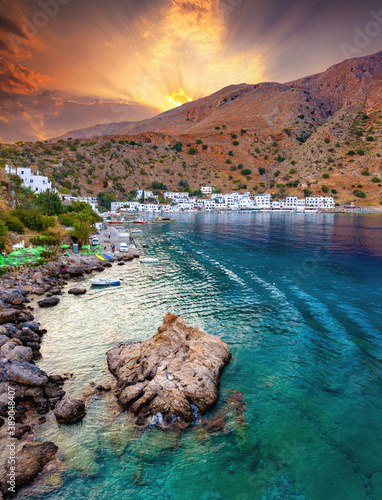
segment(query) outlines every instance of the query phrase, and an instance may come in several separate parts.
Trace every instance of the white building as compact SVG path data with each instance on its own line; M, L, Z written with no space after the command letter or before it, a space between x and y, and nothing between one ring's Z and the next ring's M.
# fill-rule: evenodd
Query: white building
M329 196L323 196L319 197L307 197L305 200L306 207L317 208L333 208L335 207L335 203L333 197Z
M209 195L207 194L212 194L212 192L213 188L209 186L205 186L201 187L200 191L204 194Z
M35 174L32 172L30 168L18 167L17 170L17 174L22 180L22 186L31 188L36 193L43 192L47 190L52 188L51 182L49 181L48 177L39 175L39 173ZM16 176L16 168L11 166L10 173ZM9 175L9 166L5 164L5 170Z
M144 199L145 201L149 199L150 198L158 200L159 199L158 195L154 195L152 191L148 191L140 189L138 190L137 190L135 199L140 201L144 192Z
M271 208L271 195L267 194L262 194L264 195L256 195L255 198L256 206L260 208L267 209Z

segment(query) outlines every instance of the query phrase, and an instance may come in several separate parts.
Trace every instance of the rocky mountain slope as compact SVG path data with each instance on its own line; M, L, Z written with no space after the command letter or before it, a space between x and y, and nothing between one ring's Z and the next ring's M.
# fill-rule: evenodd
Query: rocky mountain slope
M193 191L204 185L212 185L224 192L249 190L259 192L270 192L277 198L292 194L333 194L338 202L356 201L363 204L378 204L382 198L382 167L381 156L382 134L382 51L369 56L347 60L330 68L325 72L283 84L271 83L233 85L206 97L161 114L149 120L133 123L110 124L110 129L102 125L67 134L72 140L61 139L43 143L25 143L13 145L3 145L0 155L22 164L36 164L60 185L77 192L95 194L103 190L113 190L119 199L125 199L129 192L139 187L150 188L153 182L161 183L174 190L187 184ZM92 140L79 140L93 134Z

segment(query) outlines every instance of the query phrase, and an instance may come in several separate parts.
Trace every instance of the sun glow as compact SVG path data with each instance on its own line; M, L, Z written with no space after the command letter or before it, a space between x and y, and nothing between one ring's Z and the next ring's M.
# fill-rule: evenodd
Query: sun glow
M180 106L185 103L193 101L193 99L187 96L182 88L177 93L173 91L172 95L167 97L167 100L177 106Z

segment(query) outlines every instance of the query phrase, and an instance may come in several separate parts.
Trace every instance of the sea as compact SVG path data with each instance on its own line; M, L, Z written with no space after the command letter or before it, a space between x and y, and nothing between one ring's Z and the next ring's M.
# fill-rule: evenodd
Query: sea
M142 232L133 234L142 256L159 258L158 264L143 264L138 260L103 271L102 278L123 278L122 285L105 289L91 288L87 278L79 282L88 289L84 296L63 295L55 309L36 311L36 318L46 330L38 366L50 374L70 374L65 387L67 393L77 397L89 383L106 383L112 380L106 364L106 352L123 341L143 341L154 335L167 312L183 316L189 325L198 326L227 343L233 358L222 374L217 406L182 433L160 431L154 424L143 432L132 427L124 412L117 411L114 396L110 392L90 397L84 421L70 426L58 425L51 415L36 433L36 440L56 442L60 466L20 493L17 498L56 500L348 500L382 500L382 216L377 214L274 213L186 213L177 215L174 223L139 226ZM207 425L223 415L223 425ZM243 399L239 408L233 401L239 397Z

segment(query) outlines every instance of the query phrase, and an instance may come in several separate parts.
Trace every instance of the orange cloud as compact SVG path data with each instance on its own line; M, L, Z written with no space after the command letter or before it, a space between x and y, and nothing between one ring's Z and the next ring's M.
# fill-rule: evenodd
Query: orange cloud
M19 64L15 64L0 57L0 91L13 94L30 94L37 91L48 82L55 80L47 75L43 75L27 68Z

